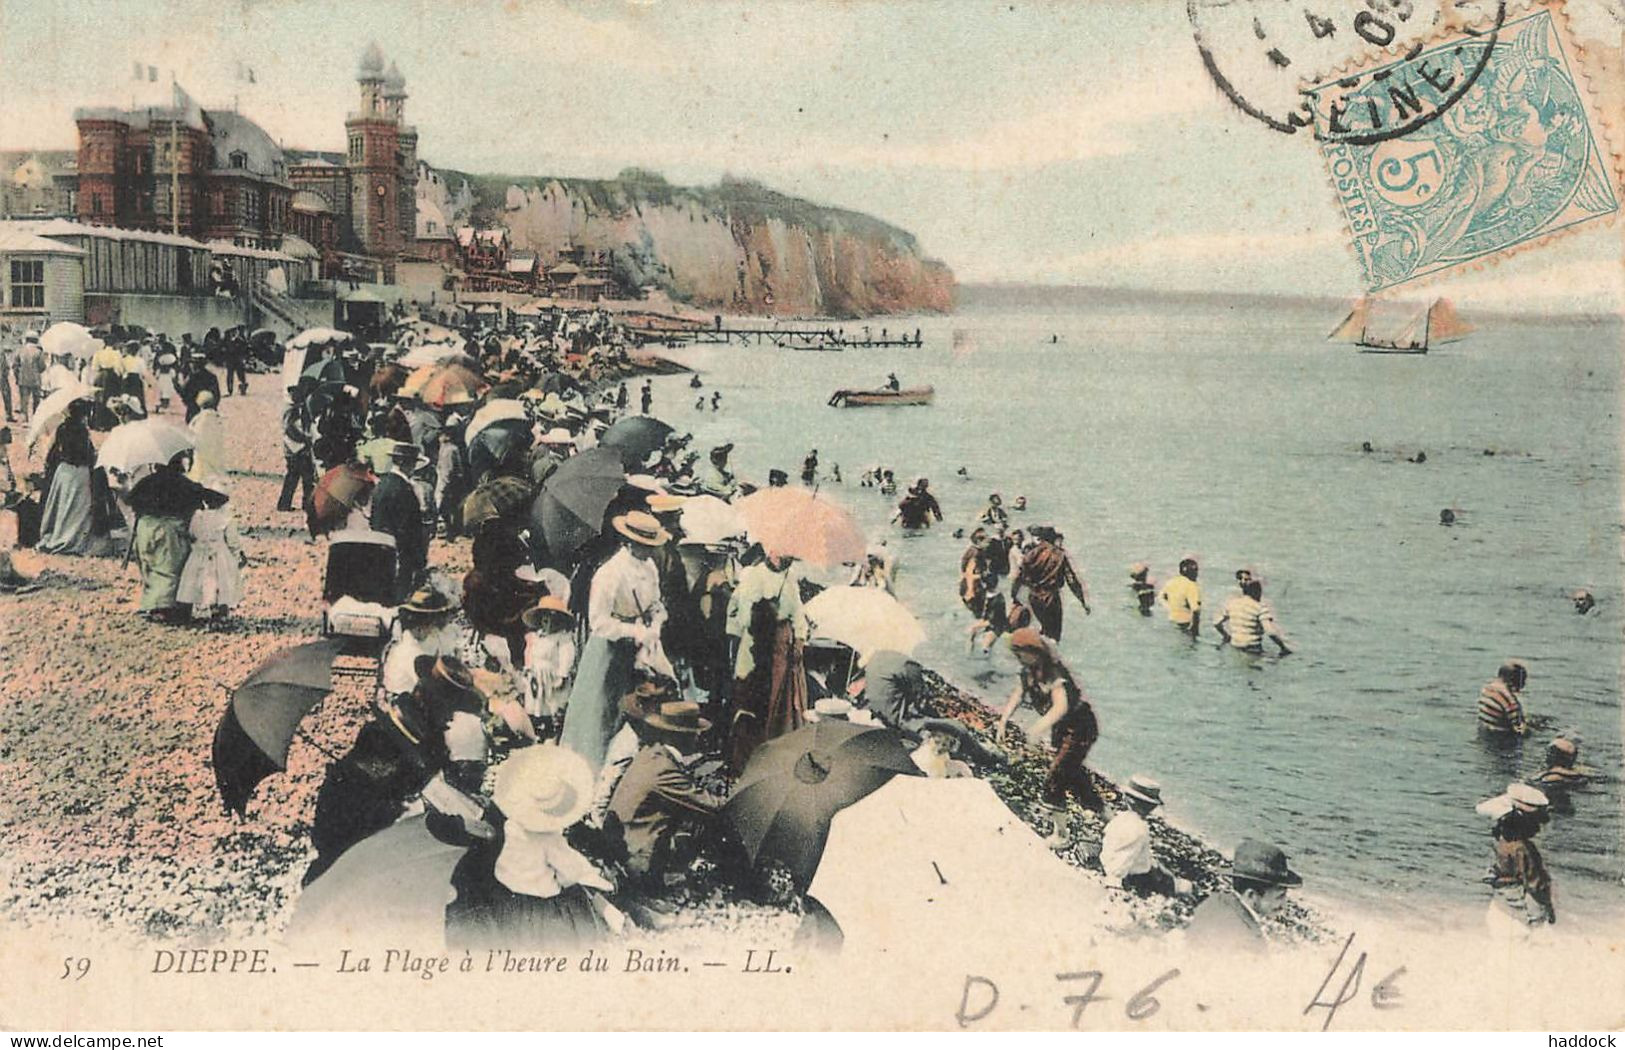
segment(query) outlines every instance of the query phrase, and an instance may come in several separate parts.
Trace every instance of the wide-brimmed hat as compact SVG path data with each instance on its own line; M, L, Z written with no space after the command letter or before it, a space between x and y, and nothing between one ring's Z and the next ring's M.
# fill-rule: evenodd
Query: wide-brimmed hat
M450 613L456 608L456 603L434 588L426 586L416 590L398 607L399 611L427 615Z
M1134 774L1129 779L1120 789L1122 794L1153 806L1159 806L1163 804L1161 793L1160 783L1142 774Z
M1302 877L1289 868L1286 855L1276 846L1257 840L1248 839L1241 842L1236 849L1232 866L1232 876L1270 885L1288 887L1301 885Z
M568 621L573 621L573 615L562 598L551 594L542 596L532 607L521 613L521 620L524 626L532 630L537 630L542 628L547 618L556 617Z
M653 515L642 511L632 511L612 519L612 527L624 537L643 546L660 547L669 541L670 535Z
M676 512L682 508L685 502L683 497L663 492L652 492L647 496L645 501L651 511L656 514Z
M594 784L593 774L586 760L570 749L550 743L520 748L498 767L492 799L509 821L527 831L535 833L560 832L579 821L591 807Z
M1508 785L1506 791L1499 795L1479 803L1475 808L1478 813L1496 820L1515 810L1528 813L1538 812L1547 808L1550 803L1548 796L1537 788L1524 783L1515 782Z
M392 460L401 460L406 459L414 461L424 458L421 448L415 442L395 441L390 444L388 451Z
M649 727L666 732L685 735L699 735L711 729L711 722L701 716L699 705L691 701L681 700L671 700L660 703L642 717L642 721Z

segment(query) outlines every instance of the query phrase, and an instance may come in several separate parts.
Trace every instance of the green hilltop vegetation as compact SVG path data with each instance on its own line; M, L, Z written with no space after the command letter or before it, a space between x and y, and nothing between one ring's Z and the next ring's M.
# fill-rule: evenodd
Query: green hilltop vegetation
M917 239L907 231L864 213L821 205L776 191L755 180L724 176L715 186L695 187L674 186L658 173L639 168L626 168L614 179L588 179L551 176L521 176L467 173L438 168L452 186L460 179L467 179L475 198L474 218L477 223L499 223L509 185L531 190L555 181L593 213L616 217L645 206L668 207L693 206L711 215L746 224L775 219L801 227L891 242L904 252L919 254Z

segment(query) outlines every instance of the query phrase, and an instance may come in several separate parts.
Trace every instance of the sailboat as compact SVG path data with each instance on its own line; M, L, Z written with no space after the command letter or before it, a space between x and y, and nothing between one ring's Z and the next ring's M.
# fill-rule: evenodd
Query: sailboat
M1355 344L1363 353L1426 354L1430 347L1462 339L1474 330L1472 325L1462 320L1450 299L1438 298L1425 306L1375 301L1363 297L1328 337L1329 341Z

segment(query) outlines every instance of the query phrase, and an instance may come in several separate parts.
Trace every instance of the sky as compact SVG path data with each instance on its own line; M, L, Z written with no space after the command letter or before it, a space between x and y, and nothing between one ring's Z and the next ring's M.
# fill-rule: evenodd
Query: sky
M370 39L405 73L422 157L445 168L524 175L610 176L630 165L656 169L677 183L710 183L725 175L756 178L786 193L874 214L911 231L963 281L1012 281L1316 295L1358 295L1359 276L1321 160L1309 136L1275 133L1234 108L1203 70L1183 0L1049 4L895 0L730 3L693 0L461 0L236 0L147 2L0 0L0 149L73 147L75 105L147 103L172 75L207 107L238 107L288 146L342 150L344 114L356 106L355 61ZM1619 309L1623 300L1619 228L1590 230L1476 273L1428 286L1464 300L1534 308ZM1611 75L1617 79L1622 0L1571 0L1575 30L1613 41ZM1292 8L1261 1L1216 9L1208 26L1214 40L1257 31L1250 12ZM1274 21L1268 27L1306 70L1331 59ZM134 63L158 69L158 85L133 81ZM1357 0L1313 0L1332 13L1364 6Z

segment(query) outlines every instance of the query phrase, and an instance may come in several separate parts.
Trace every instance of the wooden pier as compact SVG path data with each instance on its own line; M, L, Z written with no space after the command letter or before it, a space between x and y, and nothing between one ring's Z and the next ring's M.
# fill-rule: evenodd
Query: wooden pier
M853 334L837 328L641 327L635 331L640 343L661 342L670 345L771 345L781 349L824 352L851 349L894 348L919 348L924 344L920 332L891 334L888 329L877 335L870 331Z

